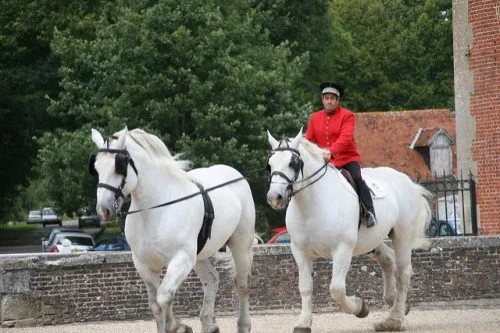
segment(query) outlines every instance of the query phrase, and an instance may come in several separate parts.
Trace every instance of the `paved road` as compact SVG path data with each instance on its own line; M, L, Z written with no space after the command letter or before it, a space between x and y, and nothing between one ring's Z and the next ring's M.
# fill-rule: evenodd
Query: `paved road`
M406 332L413 333L500 333L500 306L485 308L471 308L467 307L448 309L442 307L413 309L406 318ZM0 331L6 333L90 333L94 332L105 333L155 333L156 329L154 322L150 321L130 321L81 323L77 324L26 328L4 328ZM387 316L387 311L372 311L366 319L359 319L353 316L342 313L322 313L314 314L312 333L321 333L374 332L373 325ZM297 317L297 313L291 314L280 314L252 315L252 333L291 333ZM236 318L232 316L218 317L220 332L236 332ZM200 325L197 318L183 318L182 322L192 327L195 332L200 332Z
M0 246L0 255L5 254L14 254L33 253L37 253L41 252L41 238L44 237L48 237L48 236L53 228L59 228L59 225L48 225L43 228L41 224L36 227L29 236L27 240L28 244L24 245L12 246ZM78 220L67 220L63 222L62 228L78 229ZM99 228L90 227L82 229L84 231L95 235L95 234L99 232Z

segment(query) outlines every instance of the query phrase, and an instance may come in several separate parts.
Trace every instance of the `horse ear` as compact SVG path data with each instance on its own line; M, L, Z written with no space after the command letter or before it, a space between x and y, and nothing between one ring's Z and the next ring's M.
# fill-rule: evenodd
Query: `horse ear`
M269 131L267 131L268 136L268 140L272 150L274 150L279 147L279 142L273 137Z
M96 130L92 128L91 131L91 135L93 142L98 146L96 147L101 148L105 145L104 140L102 136L99 131Z
M298 149L299 143L301 138L303 137L302 129L302 127L296 137L292 140L291 145L292 148Z
M117 148L120 149L124 149L125 147L125 138L128 132L128 129L126 125L125 127L120 133L119 137L117 141Z

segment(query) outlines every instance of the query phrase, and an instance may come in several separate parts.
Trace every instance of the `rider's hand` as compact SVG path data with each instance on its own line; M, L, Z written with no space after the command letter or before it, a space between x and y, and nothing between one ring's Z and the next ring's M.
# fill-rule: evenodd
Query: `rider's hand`
M323 158L325 163L330 161L331 157L331 152L327 150L323 151Z

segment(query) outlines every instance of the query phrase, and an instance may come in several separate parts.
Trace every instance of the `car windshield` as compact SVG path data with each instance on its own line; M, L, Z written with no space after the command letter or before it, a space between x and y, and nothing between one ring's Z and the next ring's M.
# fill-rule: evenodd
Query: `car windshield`
M94 248L95 251L113 251L130 250L130 248L125 238L115 237L109 237L111 238L106 238L98 242Z
M70 240L72 245L78 245L89 246L93 246L93 242L91 238L86 237L72 236L66 236L66 237L59 239L57 244L62 244L62 242L65 238L66 239Z

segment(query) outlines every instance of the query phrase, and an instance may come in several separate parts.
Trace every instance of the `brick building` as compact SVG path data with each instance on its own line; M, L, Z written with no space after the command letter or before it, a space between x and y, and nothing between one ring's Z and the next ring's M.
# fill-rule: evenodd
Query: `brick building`
M493 234L500 234L500 85L499 77L500 71L500 59L497 51L500 43L500 0L483 0L479 1L465 0L453 0L454 77L455 79L455 107L457 139L457 167L462 170L469 170L476 176L477 184L477 204L480 233L484 235Z

